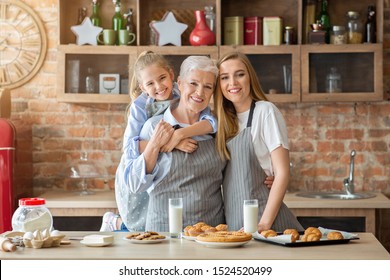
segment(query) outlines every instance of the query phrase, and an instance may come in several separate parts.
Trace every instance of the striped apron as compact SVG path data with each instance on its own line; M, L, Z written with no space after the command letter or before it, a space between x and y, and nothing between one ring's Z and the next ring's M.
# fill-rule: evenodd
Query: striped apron
M230 152L231 159L227 164L224 174L223 189L226 221L230 230L240 230L243 226L243 203L245 199L258 199L259 205L259 211L258 222L264 211L269 195L269 189L264 185L265 173L257 159L254 149L251 133L251 127L255 102L253 102L250 111L246 128L235 137L228 141L227 147ZM282 231L288 228L294 228L298 230L304 230L296 218L283 202L277 216L271 228L277 231Z
M190 154L175 150L172 153L172 161L170 171L166 176L149 194L149 205L146 223L146 230L169 232L169 226L168 203L169 198L183 198L183 227L194 224L201 221L214 226L225 222L221 187L223 170L226 162L220 158L216 150L214 138L209 140L198 141L198 147L196 151Z

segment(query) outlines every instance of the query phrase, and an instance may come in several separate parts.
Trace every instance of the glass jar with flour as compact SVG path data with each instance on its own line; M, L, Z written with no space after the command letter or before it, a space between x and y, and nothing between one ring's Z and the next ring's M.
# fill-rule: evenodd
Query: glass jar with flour
M12 231L29 232L33 232L36 230L46 230L44 229L52 230L53 220L52 215L46 205L45 199L41 198L20 198L19 201L19 205L18 209L14 213L12 219Z

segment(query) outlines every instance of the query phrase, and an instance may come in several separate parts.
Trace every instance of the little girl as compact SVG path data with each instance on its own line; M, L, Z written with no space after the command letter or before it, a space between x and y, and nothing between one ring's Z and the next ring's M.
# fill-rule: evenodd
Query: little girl
M133 77L130 90L131 96L133 101L129 108L128 121L123 140L123 151L122 158L116 173L123 172L128 176L116 176L116 180L115 185L126 185L126 182L119 182L120 178L126 178L131 174L126 174L132 165L132 163L143 151L147 143L139 138L140 131L147 119L156 115L162 114L169 105L172 100L180 98L180 94L177 85L174 81L174 73L172 68L163 56L149 51L145 51L139 56L135 64ZM103 222L100 231L128 230L131 231L143 231L144 229L149 197L147 193L142 193L134 194L129 191L124 195L116 192L117 205L126 205L119 209L120 217L112 212L105 213L103 217ZM201 113L201 117L199 122L186 128L176 129L170 141L163 148L160 152L169 152L176 148L184 152L190 153L195 151L197 147L197 142L190 137L216 132L217 123L211 112L209 107ZM118 200L122 201L120 204Z

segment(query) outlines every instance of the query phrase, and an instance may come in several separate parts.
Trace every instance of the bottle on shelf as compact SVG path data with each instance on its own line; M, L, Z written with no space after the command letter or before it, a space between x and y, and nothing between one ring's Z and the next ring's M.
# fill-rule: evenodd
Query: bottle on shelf
M114 15L112 19L112 29L116 31L116 45L119 45L119 30L124 29L125 29L125 21L121 13L121 4L120 0L113 0L113 2L115 5L115 11Z
M326 84L326 92L329 93L338 93L342 92L342 85L341 76L336 67L331 67L329 72L326 78L327 83Z
M130 7L128 11L128 12L124 14L125 22L125 26L126 30L130 33L134 33L135 35L135 27L133 21L133 11ZM135 40L132 44L133 45L135 44Z
M92 13L90 17L90 19L93 25L96 26L101 27L102 25L101 18L99 12L99 5L98 0L92 0Z
M88 71L85 82L86 84L86 93L96 93L98 92L97 87L97 80L95 76L94 70L92 67L88 67Z
M325 31L325 41L328 45L330 42L330 34L331 28L330 17L328 11L328 0L322 0L321 3L321 9L319 14L317 18L317 22L318 20L322 27L323 28L321 29Z
M211 31L215 33L213 34L216 34L215 17L216 17L214 11L214 7L212 6L205 6L204 10L206 21L207 24Z
M376 10L374 5L369 5L368 7L367 18L365 24L365 30L364 43L376 43Z
M359 44L363 42L363 25L360 19L360 15L358 12L354 11L348 11L347 14L348 20L347 25L348 43L351 44Z

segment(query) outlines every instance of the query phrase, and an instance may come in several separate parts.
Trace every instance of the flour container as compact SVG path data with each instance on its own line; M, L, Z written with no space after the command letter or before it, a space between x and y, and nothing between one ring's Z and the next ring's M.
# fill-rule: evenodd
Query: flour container
M18 209L14 213L12 219L12 227L13 231L28 232L33 232L36 230L43 230L47 229L52 230L53 221L52 216L49 210L46 206L45 199L41 198L20 198L19 201L19 205Z

